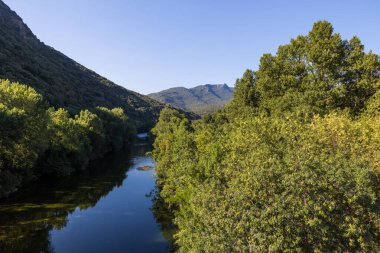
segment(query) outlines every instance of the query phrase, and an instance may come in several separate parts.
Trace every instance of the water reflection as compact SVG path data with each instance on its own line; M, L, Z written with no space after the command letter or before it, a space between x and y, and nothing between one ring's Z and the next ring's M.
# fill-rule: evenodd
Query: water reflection
M159 190L157 187L151 192L150 197L152 201L152 207L151 209L154 215L156 222L160 225L160 230L163 236L169 242L168 252L175 252L177 248L174 242L175 242L174 235L177 231L177 226L174 225L174 215L173 211L167 203L165 203L163 198L159 194Z
M150 158L144 155L151 147L143 142L133 146L129 152L127 150L92 163L90 170L59 181L45 179L37 185L0 202L0 252L67 252L88 252L90 245L82 242L80 237L90 236L94 246L93 252L110 252L110 246L98 244L100 237L105 237L103 231L94 234L93 227L100 222L109 222L97 228L109 228L110 237L113 241L113 252L137 251L142 252L167 252L168 242L164 240L150 210L152 204L144 192L154 189L153 171L138 171L136 167L145 166L152 166ZM76 221L74 217L86 216L87 220ZM138 233L140 228L141 232L136 239L129 236L133 233ZM127 175L134 177L130 181L126 180ZM153 237L158 238L159 244L154 241ZM125 216L118 216L111 213L122 214ZM102 215L94 216L95 212ZM132 217L128 217L129 211ZM131 171L127 173L128 167ZM143 246L140 251L139 246ZM155 247L158 251L153 250Z

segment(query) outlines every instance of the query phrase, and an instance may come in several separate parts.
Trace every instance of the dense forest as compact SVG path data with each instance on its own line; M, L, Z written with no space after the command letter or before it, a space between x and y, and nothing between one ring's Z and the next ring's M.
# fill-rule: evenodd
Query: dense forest
M81 110L76 116L70 116L67 110L61 108L57 109L49 108L47 102L31 87L17 83L13 83L7 80L0 80L0 197L6 196L27 182L43 176L66 176L76 171L85 169L89 161L102 156L107 153L120 150L135 134L134 126L121 108L108 109L104 107L97 107L92 110Z
M325 21L316 22L308 35L302 35L279 47L275 55L263 54L257 71L247 70L241 78L237 80L233 100L219 112L195 121L190 120L176 110L167 108L162 111L158 123L152 131L155 137L153 156L157 162L157 181L161 190L160 194L174 213L174 221L178 228L175 238L180 252L380 252L380 246L380 89L380 65L379 56L370 51L365 51L358 37L347 40L342 39L339 33L335 33L331 24Z

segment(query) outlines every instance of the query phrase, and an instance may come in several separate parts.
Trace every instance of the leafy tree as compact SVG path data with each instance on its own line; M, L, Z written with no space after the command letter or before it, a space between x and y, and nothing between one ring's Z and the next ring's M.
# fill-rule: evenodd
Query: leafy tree
M236 106L238 107L245 106L257 106L257 100L255 92L254 74L252 70L247 69L243 75L242 79L237 79L235 86L234 95L233 99L231 103Z
M70 118L69 114L66 110L61 108L56 111L52 109L48 112L50 112L51 121L48 128L51 133L50 146L42 160L43 173L54 173L59 176L66 176L72 173L76 169L83 169L87 164L89 159L88 155L90 152L90 142L87 136L79 124L74 119Z
M20 185L23 180L27 180L31 178L33 174L33 167L38 157L47 147L47 132L46 128L48 121L48 115L46 112L46 104L38 93L33 89L27 86L5 80L0 80L0 196L13 190Z
M367 101L365 113L367 113L369 115L375 115L379 113L380 111L380 92L378 91Z
M93 159L102 156L105 152L104 148L105 142L105 138L104 125L102 121L96 113L92 113L88 110L82 110L79 114L75 116L75 123L82 127L82 131L84 131L86 136L90 139L91 151L88 156Z
M225 151L218 160L209 159L215 169L213 174L193 189L189 203L176 218L179 227L178 242L183 252L323 252L338 252L377 251L379 232L377 228L378 216L376 212L378 205L378 175L363 157L358 157L351 148L347 148L347 143L353 143L362 135L357 133L355 127L348 127L351 121L345 117L333 116L323 119L316 118L313 124L304 125L294 121L263 118L256 118L234 123L230 128L229 135L214 143L220 149ZM210 156L201 150L198 155L204 154L203 160ZM206 166L198 162L197 166L201 167Z
M130 141L135 132L134 127L122 109L116 108L111 110L104 108L95 109L93 113L88 110L82 110L79 114L72 117L67 110L61 108L56 110L48 108L47 104L35 90L27 86L5 80L0 80L0 198L15 190L29 180L35 179L44 174L53 174L59 176L66 176L77 170L84 170L90 160L97 158L108 152L119 150Z
M175 206L180 205L182 201L186 201L186 193L187 189L190 185L187 179L194 175L195 171L194 164L195 154L193 151L194 147L194 143L191 138L191 133L190 122L184 115L179 113L177 110L166 107L162 111L160 115L159 120L152 132L156 137L154 148L153 156L158 163L156 172L158 177L158 183L162 188L161 194L166 197L166 200L171 204Z
M378 56L372 53L365 53L359 39L355 37L349 41L342 40L339 34L334 33L332 25L325 21L315 23L308 36L299 36L286 45L280 46L275 56L266 53L261 59L259 69L256 73L255 78L260 106L273 113L296 112L306 115L325 113L337 108L349 108L355 115L364 108L367 99L374 94L379 77L380 66Z
M130 141L131 137L135 135L135 130L128 118L124 113L123 109L119 108L115 108L111 110L104 107L96 107L95 113L99 117L103 124L105 143L103 148L106 152L117 151L119 150Z
M379 182L380 178L380 132L379 57L371 52L366 53L359 39L355 37L348 41L342 40L339 34L334 33L332 25L325 21L315 23L307 36L299 36L288 44L280 47L275 55L266 54L261 59L259 70L254 73L248 69L237 82L234 99L223 110L199 120L191 122L175 110L164 109L153 132L156 137L153 154L157 162L157 180L161 190L160 195L173 211L174 221L178 228L175 238L179 252L380 252Z

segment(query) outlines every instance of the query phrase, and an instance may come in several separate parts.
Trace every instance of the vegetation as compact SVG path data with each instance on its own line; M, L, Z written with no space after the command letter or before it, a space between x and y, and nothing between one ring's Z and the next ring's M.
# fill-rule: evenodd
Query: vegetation
M233 95L234 89L229 87L225 84L219 84L215 85L209 84L194 87L189 89L182 87L178 87L165 90L155 93L149 94L148 96L161 102L186 111L190 111L196 113L200 115L206 115L215 112L223 107L227 103L232 99Z
M86 108L91 109L97 106L101 106L109 108L119 107L124 109L130 119L136 122L137 128L144 130L150 129L154 124L163 105L156 101L148 97L126 89L117 85L83 66L54 49L41 42L37 38L17 14L9 9L1 0L0 2L0 43L0 79L8 79L12 81L28 84L44 97L49 104L57 108L65 108L71 114L77 114L81 110Z
M130 121L121 108L109 109L102 107L97 107L93 111L83 110L77 115L71 118L67 110L60 108L56 110L50 107L35 90L28 86L0 79L0 198L13 191L26 182L42 175L66 176L77 170L84 170L90 160L100 157L106 153L120 150L131 138L136 133Z
M156 137L153 155L157 163L157 181L161 189L160 194L174 213L174 221L178 228L175 238L181 252L380 252L380 246L380 166L380 127L380 95L380 58L372 52L366 53L359 39L342 40L338 33L334 33L332 25L324 20L315 24L307 36L299 36L288 44L279 47L276 55L266 54L261 58L259 69L255 72L247 70L241 79L237 80L234 98L224 109L214 114L192 122L175 110L167 108L162 111L158 123L152 131Z
M56 252L51 235L51 230L59 230L65 228L69 223L70 217L75 211L80 210L82 211L94 207L98 201L108 195L114 189L121 186L126 177L126 171L131 164L129 155L124 155L130 150L123 150L120 152L105 156L90 163L90 169L71 177L53 179L49 177L41 179L38 183L30 184L25 191L20 191L14 194L9 198L3 199L0 206L0 221L1 225L0 234L0 252L24 253L25 252Z

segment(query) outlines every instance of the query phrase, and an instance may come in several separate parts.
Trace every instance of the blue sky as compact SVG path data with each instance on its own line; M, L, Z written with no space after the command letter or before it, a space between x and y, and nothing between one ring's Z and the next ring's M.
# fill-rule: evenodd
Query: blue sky
M242 0L68 0L61 1L40 0L3 0L20 15L40 40L60 51L82 64L124 87L145 94L176 86L191 87L208 83L226 83L232 86L247 68L257 69L260 57L264 53L275 53L278 46L287 43L292 38L300 34L306 34L311 28L314 22L320 20L329 20L337 31L346 39L358 34L367 50L372 50L376 53L380 53L380 1L374 0L353 1L349 0L318 0L313 1L303 0L274 1Z

